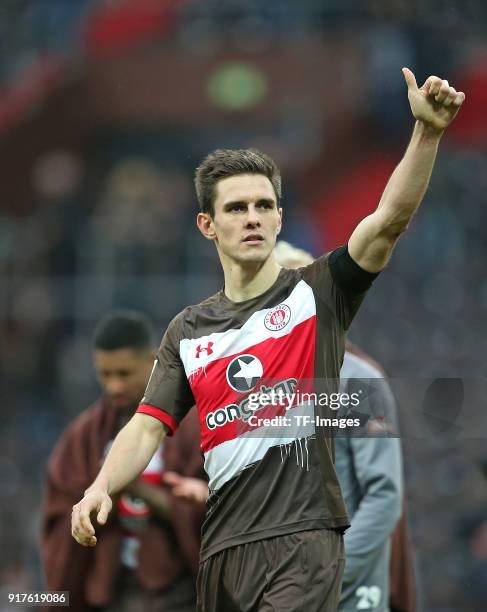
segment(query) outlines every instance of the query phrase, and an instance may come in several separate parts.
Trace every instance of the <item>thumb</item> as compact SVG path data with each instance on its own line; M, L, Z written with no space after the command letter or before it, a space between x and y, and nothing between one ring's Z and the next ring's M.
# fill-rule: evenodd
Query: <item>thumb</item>
M97 516L97 520L98 524L103 525L105 524L108 516L109 510L110 510L109 505L107 501L103 501L101 505L100 509Z
M409 90L414 89L412 90L417 90L418 88L415 76L412 71L408 68L403 66L402 70L408 89Z

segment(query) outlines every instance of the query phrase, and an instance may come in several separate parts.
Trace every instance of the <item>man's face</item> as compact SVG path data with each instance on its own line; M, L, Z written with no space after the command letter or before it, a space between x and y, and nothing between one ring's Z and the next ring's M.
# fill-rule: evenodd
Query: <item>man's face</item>
M98 381L104 393L108 397L114 408L123 411L129 411L135 409L143 396L153 364L153 354L149 351L137 350L129 348L122 348L110 351L98 349L94 350L94 366Z
M221 180L217 183L215 191L214 216L210 223L210 231L214 232L214 239L220 251L232 260L242 263L258 263L266 261L274 246L281 227L282 210L277 207L276 196L271 182L266 176L259 174L243 174Z

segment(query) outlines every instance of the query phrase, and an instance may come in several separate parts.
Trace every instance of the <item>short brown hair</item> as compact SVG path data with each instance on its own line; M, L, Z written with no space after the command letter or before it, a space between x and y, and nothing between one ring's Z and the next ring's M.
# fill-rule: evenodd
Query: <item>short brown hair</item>
M256 149L218 149L209 154L197 168L195 174L195 188L201 212L208 213L213 217L215 212L214 208L215 188L216 183L222 179L241 174L261 174L266 176L272 184L278 204L281 198L281 177L278 167L270 157Z

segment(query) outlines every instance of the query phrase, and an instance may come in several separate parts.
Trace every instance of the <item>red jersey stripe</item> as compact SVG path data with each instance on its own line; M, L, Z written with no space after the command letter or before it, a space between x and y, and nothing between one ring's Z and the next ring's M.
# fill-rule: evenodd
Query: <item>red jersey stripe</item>
M253 389L246 393L239 393L231 388L228 383L226 373L229 363L236 358L238 354L216 360L206 366L205 370L192 377L190 383L198 409L201 433L201 450L205 452L224 442L233 439L242 433L242 424L234 420L212 429L207 426L207 417L211 413L242 402L250 393L257 392L261 385L271 386L290 377L298 380L314 378L314 354L316 327L316 317L312 317L292 328L291 332L279 338L271 338L243 350L240 354L250 354L258 358L263 366L263 376Z

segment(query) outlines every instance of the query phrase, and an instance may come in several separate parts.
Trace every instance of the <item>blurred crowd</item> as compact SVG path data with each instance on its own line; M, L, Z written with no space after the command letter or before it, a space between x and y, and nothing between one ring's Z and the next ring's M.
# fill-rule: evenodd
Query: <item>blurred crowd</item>
M215 136L202 128L187 134L173 147L175 135L160 131L134 139L137 129L95 134L87 155L56 147L37 158L25 180L31 184L31 214L0 209L0 383L1 395L0 462L0 523L7 526L0 534L0 588L41 588L37 549L38 512L45 460L62 427L97 396L91 368L91 333L98 318L114 306L144 310L157 322L161 338L168 322L182 308L217 290L223 281L213 248L198 235L195 225L196 206L192 183L196 151L205 153L215 145ZM101 49L101 31L110 25L110 11L144 6L150 15L161 14L172 24L170 44L187 45L222 44L229 35L244 45L274 45L326 34L331 27L358 28L360 44L367 50L367 105L358 125L359 150L348 144L354 168L365 167L372 155L388 161L398 159L411 125L398 66L412 64L424 72L459 75L472 73L471 61L487 51L480 42L486 9L482 2L467 2L461 12L456 2L347 2L307 0L272 3L262 0L247 2L148 1L139 3L89 0L43 2L8 0L0 8L0 39L9 53L1 53L0 84L13 82L27 64L51 52L79 54L83 44ZM487 303L485 197L487 189L487 137L473 145L461 134L444 141L424 205L397 249L387 271L380 276L351 329L351 338L379 360L391 376L407 379L450 377L477 378L486 376ZM487 600L486 471L482 446L487 430L479 425L478 445L453 434L404 439L405 466L421 608L428 611L483 610ZM333 233L317 212L320 207L340 216L333 194L338 181L347 179L346 146L339 155L326 144L305 162L291 152L311 146L317 136L304 135L299 125L281 124L272 137L271 152L284 167L284 238L318 254L339 245L341 237ZM235 125L232 140L245 146L258 139L259 124L249 133ZM353 97L356 84L343 65L341 74ZM362 190L373 189L371 173L363 178ZM193 138L198 144L189 157L184 150ZM457 51L451 43L455 33L464 41ZM335 162L343 172L326 175ZM401 419L415 418L402 409Z
M209 0L202 2L190 0L3 0L0 15L0 43L3 51L0 55L0 83L5 84L19 77L21 73L50 54L71 55L100 50L149 37L170 37L176 44L208 49L223 44L222 37L230 36L240 45L247 47L318 36L340 26L349 27L364 23L371 27L370 34L377 45L377 58L379 65L394 61L394 52L385 56L380 53L380 45L405 46L404 32L415 37L415 51L430 63L443 64L446 54L458 62L458 55L444 34L457 34L468 28L471 34L480 35L485 32L487 13L486 3L476 0L419 0L412 2L405 0L305 0L297 3L292 0L281 0L277 3L270 3L265 0ZM440 46L443 58L434 57Z

